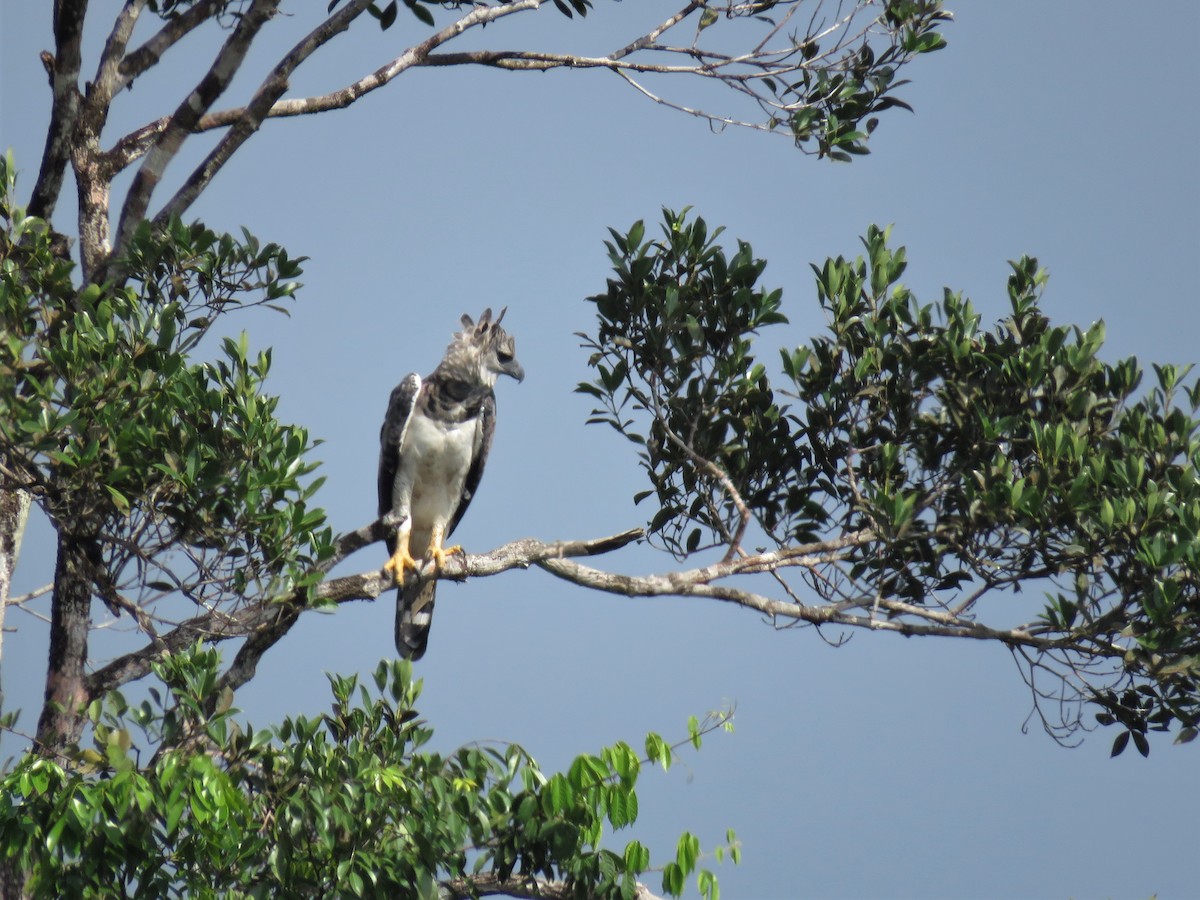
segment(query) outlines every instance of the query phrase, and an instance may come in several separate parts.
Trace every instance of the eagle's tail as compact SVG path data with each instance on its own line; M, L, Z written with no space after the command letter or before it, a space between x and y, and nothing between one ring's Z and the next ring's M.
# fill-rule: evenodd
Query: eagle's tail
M436 581L429 581L412 586L407 592L403 589L397 591L397 602L395 632L395 641L397 650L403 659L419 660L426 652L434 604L436 588Z

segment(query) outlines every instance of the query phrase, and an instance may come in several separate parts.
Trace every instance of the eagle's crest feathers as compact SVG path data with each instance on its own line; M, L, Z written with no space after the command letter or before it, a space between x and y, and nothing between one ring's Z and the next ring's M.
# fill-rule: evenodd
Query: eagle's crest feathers
M501 326L506 307L493 322L492 312L490 308L484 310L478 322L473 321L470 315L464 314L461 318L463 330L455 334L433 376L477 388L491 390L500 374L507 374L519 381L523 380L524 372L515 358L515 341Z

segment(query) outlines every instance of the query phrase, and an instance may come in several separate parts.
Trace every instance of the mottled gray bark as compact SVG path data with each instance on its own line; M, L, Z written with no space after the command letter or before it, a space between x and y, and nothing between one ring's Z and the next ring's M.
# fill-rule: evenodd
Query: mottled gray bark
M11 595L11 580L18 559L25 525L30 505L30 495L24 491L12 489L0 488L0 660L3 660L3 643L6 606ZM3 683L0 679L0 708L3 708Z
M60 531L52 602L49 657L44 702L36 734L37 750L46 756L54 755L79 741L83 730L86 707L90 699L86 678L91 595L91 566L85 541Z

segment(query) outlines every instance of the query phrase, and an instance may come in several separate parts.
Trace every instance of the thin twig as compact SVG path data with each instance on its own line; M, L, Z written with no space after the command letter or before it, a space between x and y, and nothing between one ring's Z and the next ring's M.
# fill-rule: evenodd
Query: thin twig
M53 589L53 583L42 586L25 594L10 598L6 601L6 605L11 606L18 606L36 598L50 593Z

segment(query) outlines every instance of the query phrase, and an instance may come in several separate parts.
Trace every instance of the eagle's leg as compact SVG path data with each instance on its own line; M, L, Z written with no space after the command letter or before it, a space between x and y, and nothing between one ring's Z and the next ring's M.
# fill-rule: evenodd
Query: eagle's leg
M438 571L444 568L447 557L453 554L457 553L465 556L465 550L458 544L445 549L442 545L444 538L444 526L437 524L432 528L427 556L434 561Z
M391 557L385 565L384 570L390 573L397 584L401 584L404 580L406 570L415 570L419 568L419 564L411 555L409 547L411 528L411 519L406 519L398 529L395 549Z

